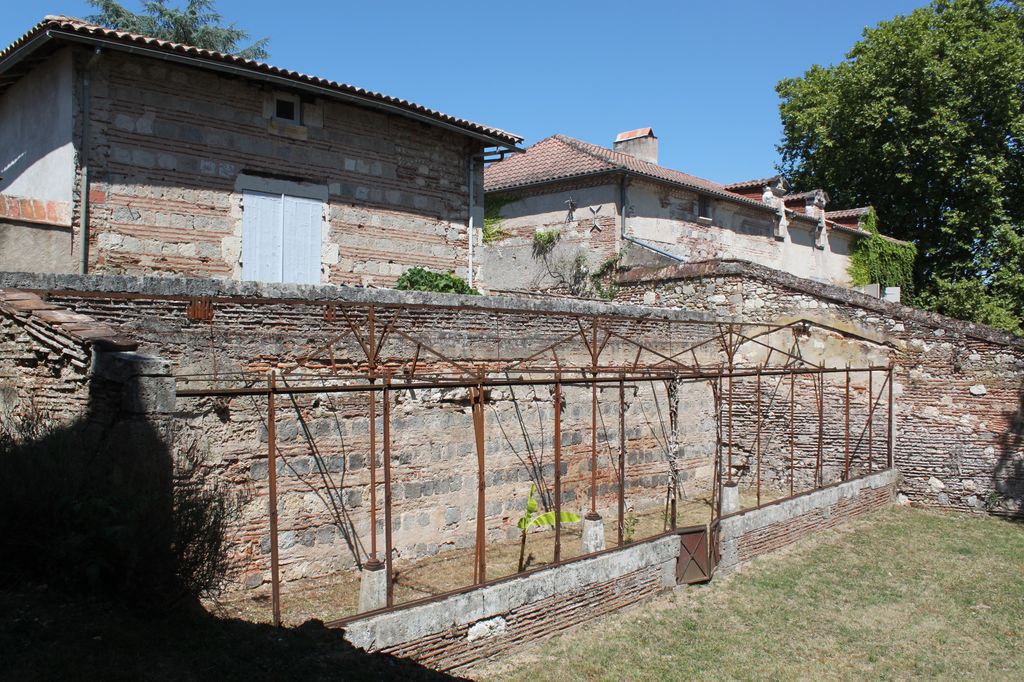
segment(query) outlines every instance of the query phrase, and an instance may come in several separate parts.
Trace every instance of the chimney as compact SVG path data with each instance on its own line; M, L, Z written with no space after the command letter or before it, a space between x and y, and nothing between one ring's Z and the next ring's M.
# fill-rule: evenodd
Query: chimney
M655 136L651 127L646 127L617 134L613 147L615 151L630 155L637 159L655 164L658 164L658 140Z

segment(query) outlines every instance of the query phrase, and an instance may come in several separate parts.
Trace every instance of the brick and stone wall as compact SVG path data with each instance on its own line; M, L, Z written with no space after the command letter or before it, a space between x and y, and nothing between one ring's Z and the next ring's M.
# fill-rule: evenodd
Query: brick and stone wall
M242 201L240 178L248 176L315 187L326 196L321 282L388 285L403 271L415 265L467 274L470 154L478 152L480 143L456 132L325 98L303 97L301 126L273 119L274 88L240 79L117 51L105 52L92 64L89 131L86 151L80 148L83 108L81 78L91 51L69 48L58 62L66 81L58 106L47 105L46 116L59 116L61 154L46 176L14 170L4 176L23 179L0 189L18 202L0 206L0 240L13 229L15 238L33 226L28 220L75 228L47 260L40 255L7 262L5 269L68 271L77 269L79 257L79 163L87 157L89 165L89 270L94 272L164 274L241 279ZM3 97L7 109L27 109L29 96L14 88ZM46 190L59 178L61 196L51 197ZM475 168L475 186L482 187L482 168Z
M491 290L567 290L567 274L580 267L587 273L594 272L609 259L621 255L626 263L633 260L670 262L652 250L630 246L629 238L635 238L684 262L699 262L711 259L743 259L812 279L846 286L849 282L849 256L855 236L845 231L831 229L820 239L816 219L792 218L782 230L779 226L776 212L716 199L711 200L711 220L698 216L699 196L696 192L634 177L626 182L626 207L622 208L622 191L618 176L606 175L488 193L494 230L504 230L494 241L481 246L481 282ZM562 235L557 247L542 257L533 250L533 234L538 230L557 231ZM570 217L570 200L577 206ZM626 239L622 238L623 221Z
M330 287L263 286L208 280L90 276L31 276L6 274L0 281L44 294L48 304L108 325L138 344L139 352L166 359L174 375L193 379L178 386L236 385L239 371L265 385L269 369L279 371L282 381L333 381L336 374L365 370L365 357L345 323L345 313L359 326L365 325L367 306L374 303L381 329L392 321L408 338L391 333L380 360L397 372L416 354L415 341L443 351L467 367L490 366L499 358L523 358L578 331L576 315L609 315L620 332L663 352L674 352L715 329L708 317L577 301L535 301ZM347 570L365 560L369 542L368 398L366 394L311 394L278 401L276 420L282 577L289 580ZM401 561L472 546L475 531L476 455L468 391L455 389L392 393L394 540ZM178 399L175 447L198 449L227 489L241 493L245 502L233 545L237 585L259 586L269 579L266 398L258 397ZM715 431L713 400L707 383L688 383L671 390L661 382L625 385L627 464L625 487L628 507L638 512L663 505L672 460L685 498L691 498L709 486ZM508 539L523 511L532 478L553 486L553 399L551 386L490 389L485 414L487 533L490 540ZM590 387L564 386L562 419L563 495L568 510L584 511L590 492ZM598 390L598 508L613 524L619 483L615 468L619 437L618 385ZM601 357L611 365L633 363L637 347L611 339ZM590 363L578 338L557 350L564 367ZM213 312L210 320L190 319L189 307L196 298L210 300ZM418 371L452 370L422 349ZM382 404L378 401L377 443L382 443ZM333 303L334 320L326 319Z
M393 611L351 620L341 623L350 642L369 651L380 651L403 657L411 657L424 664L442 670L457 669L506 651L518 645L555 635L581 623L646 599L676 584L675 568L680 549L679 536L670 535L553 568L543 569L478 589Z
M895 464L905 476L900 490L916 503L1018 516L1024 506L1024 343L1019 337L897 304L888 303L854 291L799 278L745 262L711 261L658 270L634 270L622 276L617 301L698 311L756 322L785 322L806 319L821 326L800 346L812 361L832 367L889 359L895 364ZM841 420L834 403L828 412L829 424ZM826 391L834 397L840 387L834 386ZM742 435L748 442L752 436L748 427Z
M897 470L889 469L881 472L867 475L754 509L722 517L720 528L721 558L715 571L729 571L752 559L787 546L816 532L835 527L859 516L887 507L893 503L900 476Z

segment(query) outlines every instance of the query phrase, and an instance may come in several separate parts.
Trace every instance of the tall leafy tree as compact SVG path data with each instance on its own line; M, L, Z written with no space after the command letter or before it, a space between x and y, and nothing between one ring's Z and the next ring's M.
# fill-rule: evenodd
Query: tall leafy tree
M115 29L145 35L250 59L266 60L270 55L266 49L270 39L262 38L243 48L239 45L249 39L249 33L232 24L222 25L223 16L215 10L213 0L187 0L184 8L168 6L166 0L149 0L142 3L142 13L134 13L112 0L89 0L99 13L88 17L89 21Z
M801 76L777 83L783 129L780 170L797 186L827 188L835 206L874 205L886 234L915 243L919 252L914 268L915 304L964 319L982 322L1019 333L1024 329L1024 67L1024 13L1017 2L982 0L937 0L929 6L866 30L841 63L826 67L815 65Z

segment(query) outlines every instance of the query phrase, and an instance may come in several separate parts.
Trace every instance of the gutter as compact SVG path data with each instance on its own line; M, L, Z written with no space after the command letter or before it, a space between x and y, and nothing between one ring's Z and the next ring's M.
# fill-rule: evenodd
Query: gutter
M80 181L79 222L80 231L79 242L80 261L79 270L83 275L88 273L89 221L89 198L90 186L88 173L89 169L89 126L91 111L91 74L94 66L102 54L101 50L98 46L84 67L82 95L82 121L81 138L79 150L79 162L81 177Z
M624 171L620 177L620 237L624 240L656 253L675 262L682 263L683 259L644 241L627 235L626 230L627 180L629 174Z

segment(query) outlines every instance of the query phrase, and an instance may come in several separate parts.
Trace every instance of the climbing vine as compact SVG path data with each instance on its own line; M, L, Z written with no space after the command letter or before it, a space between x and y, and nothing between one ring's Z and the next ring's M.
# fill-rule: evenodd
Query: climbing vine
M484 218L482 230L482 242L487 243L496 242L511 236L511 233L501 227L502 222L501 211L503 207L518 200L519 196L511 195L496 196L492 195L485 195L484 210Z
M861 222L860 227L872 234L857 240L851 249L849 271L853 285L857 286L878 283L882 288L895 286L902 287L906 292L912 286L914 264L917 252L916 247L911 243L886 238L879 233L876 214L873 207Z
M615 283L615 273L620 260L620 256L614 256L604 261L590 276L591 285L596 296L605 300L613 300L616 294L618 289Z

